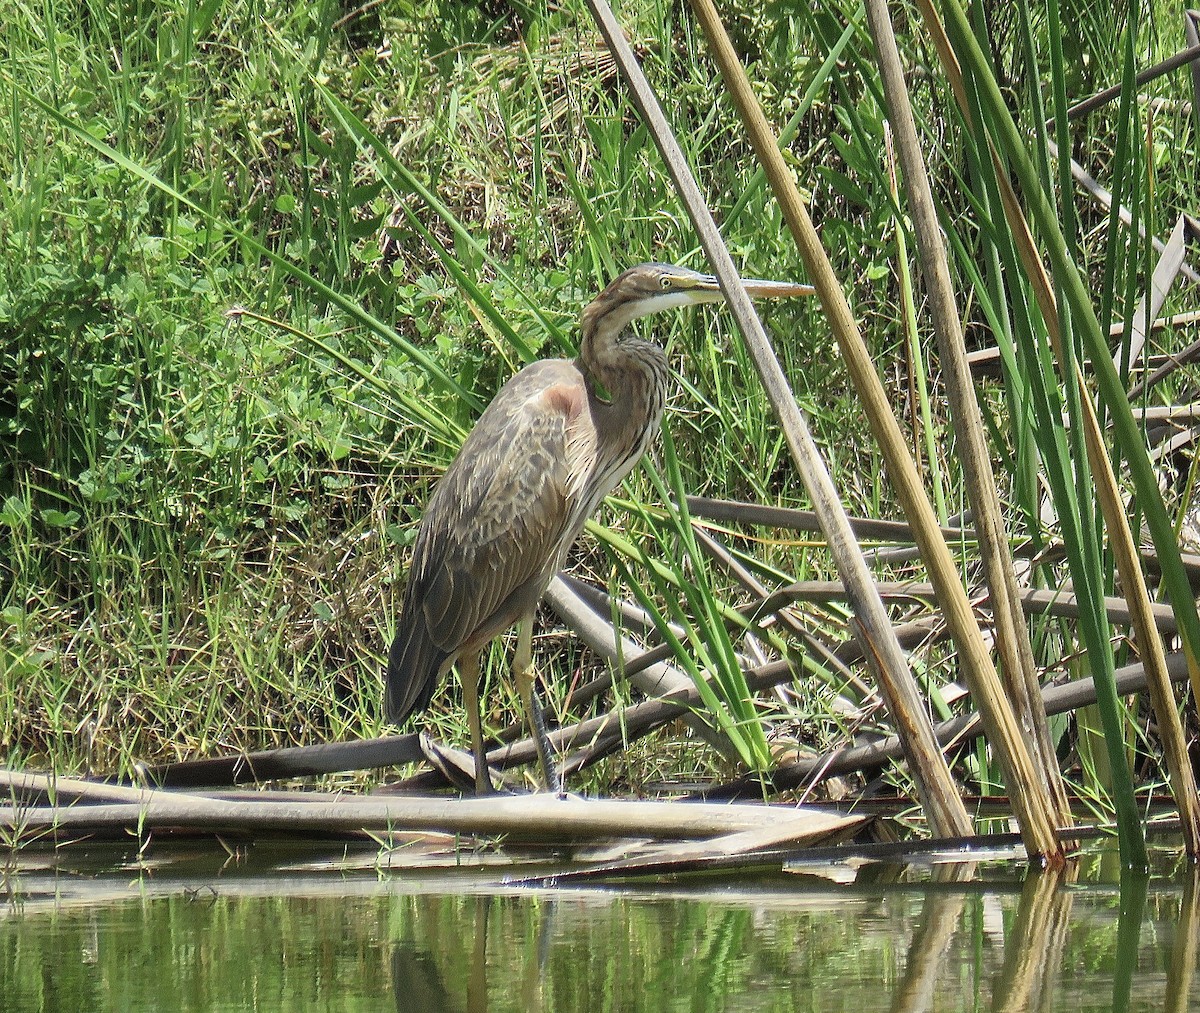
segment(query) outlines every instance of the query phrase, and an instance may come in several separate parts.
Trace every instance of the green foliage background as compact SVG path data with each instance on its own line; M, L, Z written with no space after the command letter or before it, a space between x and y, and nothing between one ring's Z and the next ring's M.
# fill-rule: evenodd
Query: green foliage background
M481 405L526 358L570 353L578 308L619 270L648 258L701 265L692 234L581 4L394 0L353 18L336 3L283 7L251 0L20 5L0 0L0 438L0 665L0 744L10 764L126 771L132 762L381 733L379 674L407 552L426 494ZM900 216L887 188L880 95L857 5L733 4L725 19L778 128L793 120L788 149L825 241L906 419L919 416L895 267ZM646 0L621 12L746 274L799 278L797 259L682 3ZM805 500L746 357L718 314L655 323L683 380L670 419L682 485L692 493L804 505ZM895 507L828 338L811 306L770 308L779 354L852 512L890 516ZM955 224L959 274L968 288L991 226L968 184L970 161L937 76L916 72L912 81L946 222ZM1144 218L1151 232L1194 197L1194 120L1168 107L1149 123L1141 177L1156 195ZM1064 42L1067 80L1082 92L1119 78L1119 36L1086 5L1064 5L1074 28ZM1016 516L1040 538L1028 482L1029 449L1003 419L1010 406L995 395L997 456L1009 468ZM987 14L998 76L1017 105L1027 92L1016 17L996 10ZM938 461L929 481L948 515L963 508L932 367L927 409ZM827 573L822 554L772 537L755 548L761 567L782 580ZM802 686L794 712L817 742L839 732L833 680ZM670 522L616 502L602 519L670 560ZM567 638L545 636L538 655L560 681L588 662ZM1099 274L1105 215L1081 205L1082 259ZM1112 151L1103 119L1077 153L1102 179ZM577 550L574 565L608 585L619 568L590 542ZM971 341L992 345L995 319L967 297ZM1148 263L1135 245L1118 270L1119 291L1129 291ZM1174 49L1152 17L1138 31L1149 53ZM509 690L493 677L491 724L514 712ZM659 501L655 483L635 474L620 499ZM452 700L429 718L449 736L461 735ZM919 32L908 33L912 66L932 66ZM81 135L88 134L141 169L132 173ZM1186 93L1181 75L1159 85L1168 102ZM661 764L695 764L659 747ZM364 128L348 128L339 100Z

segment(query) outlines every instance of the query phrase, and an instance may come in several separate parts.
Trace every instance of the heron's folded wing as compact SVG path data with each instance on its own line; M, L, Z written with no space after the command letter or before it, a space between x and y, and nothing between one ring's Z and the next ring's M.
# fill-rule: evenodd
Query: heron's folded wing
M541 594L577 531L574 507L580 485L578 476L594 456L594 436L587 418L587 394L580 375L571 362L546 361L524 369L501 390L480 419L431 497L415 548L412 578L420 582L422 609L431 638L450 655L467 640L497 624L501 629L518 617L510 614L512 604Z

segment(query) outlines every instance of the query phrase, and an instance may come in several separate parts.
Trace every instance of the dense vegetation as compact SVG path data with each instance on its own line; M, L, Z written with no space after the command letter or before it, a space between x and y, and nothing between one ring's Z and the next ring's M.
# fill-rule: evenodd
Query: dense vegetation
M702 266L694 236L582 4L396 2L349 14L337 5L127 3L25 7L1 2L0 87L8 129L0 133L0 524L5 546L0 566L0 742L11 764L126 771L132 762L382 733L379 674L409 545L430 487L481 406L523 360L571 352L578 308L620 269L651 258ZM890 193L879 82L857 4L736 6L726 19L777 130L792 122L787 152L916 450L943 521L963 510L928 330L898 280L912 272L905 221ZM806 499L738 341L718 312L654 322L683 380L668 421L675 454L631 478L600 519L680 573L700 564L679 558L675 527L657 509L666 490L802 506ZM621 12L739 262L758 277L799 278L798 260L683 3L628 3ZM1010 349L1035 317L1018 281L1000 282L1003 243L969 133L958 120L917 22L901 33L973 344ZM1049 76L1079 98L1182 45L1180 26L1124 8L1120 25L1080 4L1063 4L1060 47L1043 10L976 13L1006 97L1028 129L1045 97L1033 84ZM1074 157L1130 203L1148 234L1163 234L1194 203L1196 135L1183 72L1157 80L1123 118L1111 107L1073 125ZM781 359L852 513L892 517L897 508L815 306L773 305L767 318ZM1030 433L1033 410L1010 378L986 399L1016 536L1048 543L1039 478L1048 454ZM1153 262L1149 247L1113 225L1105 210L1060 189L1061 204L1078 206L1078 255L1101 295L1102 321L1129 319ZM802 680L768 706L817 746L841 739L846 712L868 723L875 712L833 676ZM830 574L822 547L763 528L738 544L771 582ZM577 570L628 598L630 580L661 600L665 588L645 558L585 539L572 558ZM557 700L590 659L549 621L538 650ZM606 772L637 783L660 763L673 774L709 761L695 748L669 753L674 737ZM1074 661L1073 634L1050 621L1037 628L1037 648L1050 673ZM937 710L954 661L936 647L918 657ZM499 727L515 710L494 652L490 723ZM807 618L823 634L843 636L843 611L813 607ZM446 698L427 719L461 741L459 708ZM740 592L717 570L704 578L730 601ZM1168 327L1147 349L1176 348L1188 340ZM1178 377L1154 392L1155 401L1185 400ZM1179 480L1167 500L1181 521L1189 504ZM1034 581L1057 587L1063 574L1047 567Z

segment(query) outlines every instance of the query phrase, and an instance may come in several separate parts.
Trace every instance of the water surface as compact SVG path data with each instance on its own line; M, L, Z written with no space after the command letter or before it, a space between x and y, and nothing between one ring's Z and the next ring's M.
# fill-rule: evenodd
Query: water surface
M113 848L22 853L0 910L0 1008L13 1011L266 1010L628 1011L1169 1010L1200 1008L1200 988L1194 984L1200 919L1196 876L1185 864L1167 857L1154 877L1117 877L1109 857L1089 859L1066 878L1030 873L1016 864L921 866L866 863L756 878L614 887L539 889L505 886L496 870L390 871L366 860L312 862L312 853L258 847L237 857L208 846L157 850L153 863Z

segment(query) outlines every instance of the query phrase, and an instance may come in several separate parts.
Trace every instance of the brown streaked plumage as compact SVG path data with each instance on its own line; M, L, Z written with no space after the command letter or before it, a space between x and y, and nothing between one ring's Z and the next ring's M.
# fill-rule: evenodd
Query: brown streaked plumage
M670 265L649 263L629 269L610 284L582 313L580 353L576 360L542 360L525 367L504 385L480 418L431 496L417 535L397 633L390 650L385 697L387 717L399 725L428 706L442 676L459 661L476 757L476 786L487 789L477 695L479 654L493 638L520 620L530 619L542 594L599 501L632 469L657 431L670 384L668 360L661 348L626 332L631 320L657 311L723 299L715 278ZM515 673L531 723L537 725L527 625L523 624ZM810 287L782 282L744 281L748 294L759 297L809 294ZM551 780L549 756L539 728L534 729L546 775Z

